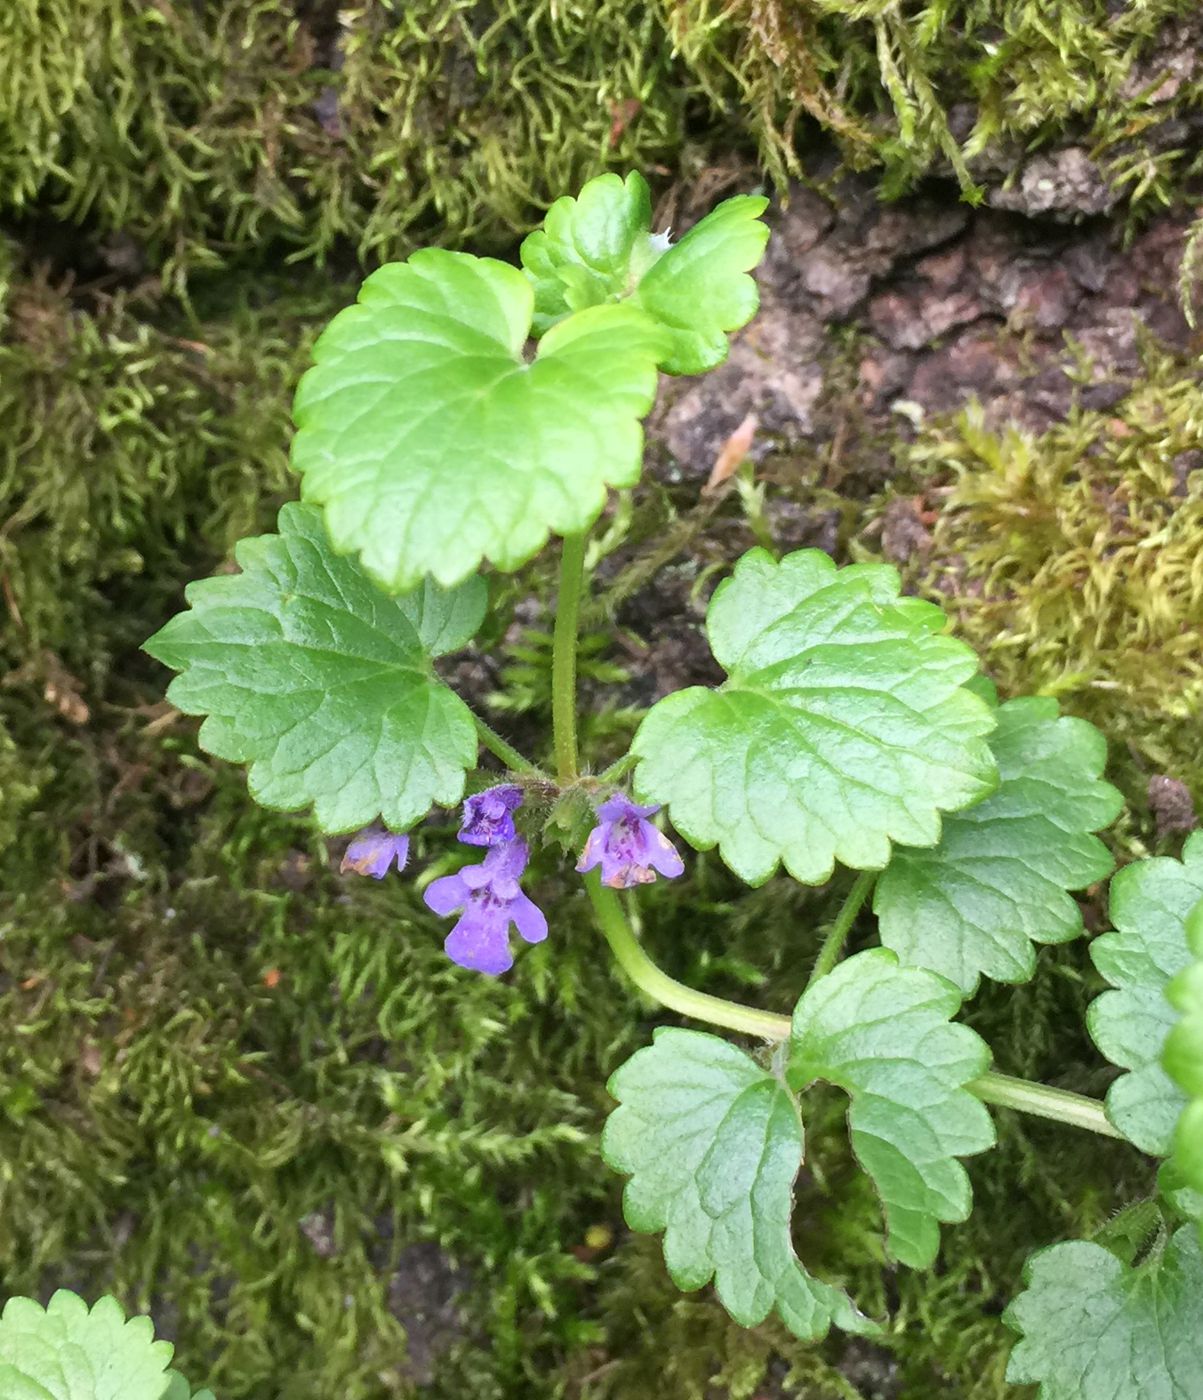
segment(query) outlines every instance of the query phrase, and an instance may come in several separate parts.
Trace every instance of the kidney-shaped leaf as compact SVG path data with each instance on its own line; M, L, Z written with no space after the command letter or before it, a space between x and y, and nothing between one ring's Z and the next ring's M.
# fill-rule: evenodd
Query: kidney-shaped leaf
M0 1394L7 1400L162 1400L174 1376L166 1371L174 1351L170 1342L154 1340L153 1324L147 1316L127 1319L118 1301L106 1296L90 1307L76 1295L62 1289L54 1294L45 1309L29 1298L10 1298L0 1316Z
M976 657L963 643L938 634L946 619L936 606L899 596L899 575L886 565L836 567L827 555L815 550L792 553L779 563L759 548L744 556L709 604L708 631L713 653L730 677L717 691L694 686L660 700L644 719L632 747L640 761L634 781L641 800L668 804L674 826L698 849L718 846L727 865L750 884L768 879L780 861L797 880L815 884L828 878L836 860L858 869L881 869L890 859L891 842L932 846L940 837L940 814L985 798L996 782L996 766L985 738L996 722L990 705L962 687L976 669Z
M1191 1230L1183 1228L1148 1262L1131 1268L1101 1245L1080 1241L1058 1244L1034 1254L1025 1268L1026 1288L1007 1309L1005 1322L1022 1336L1012 1352L1005 1377L1010 1383L1039 1385L1038 1400L1188 1400L1203 1393L1203 1256Z
M289 811L313 804L318 824L328 832L352 830L381 818L394 829L405 829L437 803L456 803L477 751L474 719L462 701L433 675L431 658L464 645L481 621L486 603L485 584L476 578L450 591L428 581L410 594L395 597L382 591L353 560L334 554L315 508L293 503L280 511L279 533L242 541L235 555L244 572L193 583L186 592L191 609L178 615L144 645L148 653L179 672L167 695L183 713L208 716L200 731L201 746L220 758L248 764L251 794L265 806Z
M944 819L940 844L928 849L899 848L877 884L874 899L882 941L906 963L935 970L972 995L982 974L1007 983L1028 980L1036 969L1034 943L1058 943L1078 936L1083 928L1080 908L1068 892L1105 878L1113 868L1112 856L1093 832L1113 822L1123 803L1120 793L1100 778L1107 754L1103 736L1087 721L1059 716L1055 700L1035 697L1015 700L1001 707L990 745L999 766L999 787L987 800Z
M818 1079L845 1089L851 1099L848 1120L853 1149L881 1195L892 1256L912 1268L930 1266L939 1246L939 1223L967 1219L973 1201L968 1177L958 1158L984 1151L995 1142L994 1128L983 1104L965 1086L987 1071L990 1049L973 1030L949 1021L962 1006L958 990L944 979L920 969L901 967L889 950L875 949L853 956L808 988L795 1008L788 1069L789 1083L798 1090Z
M377 271L362 284L358 304L337 315L315 345L315 364L303 377L296 395L293 458L306 499L324 505L328 531L338 551L358 553L367 571L392 590L407 590L429 575L447 586L461 582L486 559L509 571L527 561L552 534L584 531L600 514L608 487L630 487L640 475L643 445L641 420L652 404L665 335L646 314L630 306L595 306L550 329L530 362L523 356L533 313L533 288L520 271L501 262L431 248Z
M1103 993L1088 1008L1087 1023L1095 1043L1108 1060L1128 1071L1113 1084L1106 1097L1107 1113L1113 1124L1141 1150L1163 1157L1170 1152L1175 1126L1187 1099L1160 1064L1167 1037L1177 1017L1166 996L1167 986L1191 961L1185 930L1186 918L1203 897L1203 832L1188 838L1181 861L1156 857L1131 864L1117 873L1110 886L1110 915L1115 931L1096 937L1089 950L1097 969L1114 989Z
M601 1150L610 1166L631 1178L624 1191L624 1214L629 1225L639 1232L664 1232L664 1256L673 1281L684 1290L698 1289L714 1278L718 1295L730 1315L745 1327L759 1324L774 1308L793 1333L808 1340L824 1336L833 1322L851 1332L876 1330L840 1290L809 1276L796 1257L791 1240L792 1189L803 1155L803 1129L795 1103L784 1085L741 1050L713 1035L663 1027L655 1032L653 1045L638 1051L609 1079L609 1092L620 1102L605 1126Z

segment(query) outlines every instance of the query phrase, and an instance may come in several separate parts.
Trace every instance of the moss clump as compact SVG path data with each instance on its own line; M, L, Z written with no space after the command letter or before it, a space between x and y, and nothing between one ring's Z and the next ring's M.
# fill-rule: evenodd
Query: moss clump
M923 434L910 452L910 462L928 475L929 491L948 480L924 580L949 610L959 632L975 645L1005 693L1048 693L1104 730L1130 795L1143 807L1143 790L1152 774L1170 773L1203 794L1197 727L1203 696L1203 567L1203 456L1198 452L1203 416L1203 384L1195 366L1149 348L1146 375L1117 407L1105 413L1081 412L1038 438L1016 430L990 431L975 411Z
M141 640L192 570L207 572L237 539L265 522L267 503L291 493L287 471L288 407L314 331L351 292L316 283L276 302L267 283L231 285L222 315L194 324L148 320L147 308L120 297L88 310L40 276L17 279L4 303L5 325L0 346L0 493L8 505L0 543L0 570L14 622L3 643L11 661L27 661L50 649L86 679L106 667L113 649Z
M953 171L968 194L977 196L976 180L1014 167L1027 149L1069 136L1092 150L1122 195L1135 201L1160 201L1198 167L1197 152L1182 147L1173 123L1197 110L1203 98L1203 75L1194 73L1190 55L1198 40L1173 22L1197 14L1193 0L1152 0L1119 6L1100 0L945 0L920 9L888 0L681 0L670 8L681 49L716 100L736 98L749 109L765 161L779 180L804 168L798 152L799 119L806 114L834 133L854 165L882 164L885 192L897 193L931 170ZM1177 36L1179 56L1159 49Z
M603 166L647 168L678 157L692 86L654 9L635 0L601 0L584 10L558 1L417 0L342 7L320 1L295 5L262 0L121 5L111 0L40 0L2 7L0 49L23 57L0 76L0 187L7 210L48 209L58 219L134 238L177 287L186 273L276 242L295 256L321 258L342 240L367 257L401 256L418 242L471 243L478 251L510 245L548 203Z

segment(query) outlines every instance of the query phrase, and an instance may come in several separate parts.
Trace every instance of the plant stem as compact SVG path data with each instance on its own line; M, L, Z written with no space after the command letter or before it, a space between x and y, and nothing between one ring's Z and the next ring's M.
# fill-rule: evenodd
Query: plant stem
M627 753L613 763L598 776L598 780L603 783L618 783L630 769L634 767L637 761L635 755Z
M478 736L482 745L492 753L508 768L514 772L534 776L540 775L541 770L526 759L479 716L474 716Z
M599 925L618 963L633 983L651 999L684 1016L771 1041L785 1041L791 1034L790 1018L696 991L668 976L653 962L636 939L616 893L602 886L598 870L585 875L586 888ZM1068 1091L989 1071L966 1086L982 1101L1121 1140L1122 1136L1109 1122L1099 1101ZM851 923L873 880L862 875L847 899L837 921ZM855 902L853 898L863 880L866 886Z
M552 691L553 741L558 779L563 785L572 781L579 775L576 730L576 671L578 623L583 585L586 533L564 536L562 545L560 579L553 636Z
M635 985L654 1001L685 1016L769 1040L781 1040L788 1036L791 1027L788 1019L694 990L670 977L653 963L635 937L615 891L602 886L599 871L593 870L585 876L586 888L598 922L618 963Z
M1107 1119L1101 1102L1072 1092L996 1073L990 1072L966 1086L982 1101L1087 1130L1101 1135L1123 1140L1123 1136Z
M877 872L867 871L858 875L821 947L807 984L809 986L830 972L838 960L852 926L872 889L877 877Z

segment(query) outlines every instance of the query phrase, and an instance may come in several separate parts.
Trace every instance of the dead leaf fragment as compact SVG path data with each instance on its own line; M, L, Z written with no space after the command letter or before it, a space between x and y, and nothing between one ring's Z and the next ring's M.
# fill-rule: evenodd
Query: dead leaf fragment
M752 445L758 425L758 419L755 413L749 412L735 430L728 436L716 457L714 465L702 493L711 494L718 490L735 472L746 459Z

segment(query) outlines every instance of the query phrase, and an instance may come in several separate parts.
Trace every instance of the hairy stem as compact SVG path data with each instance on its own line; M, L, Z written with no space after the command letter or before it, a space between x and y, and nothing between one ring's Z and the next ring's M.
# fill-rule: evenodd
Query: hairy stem
M560 579L553 636L552 691L553 741L558 780L564 785L578 776L578 758L576 728L576 664L578 624L583 587L586 533L564 536L562 545Z
M967 1086L974 1094L985 1102L1084 1129L1101 1135L1123 1140L1123 1136L1107 1119L1101 1102L1078 1094L1025 1080L991 1072L974 1081Z
M770 1041L785 1041L791 1033L791 1019L691 989L660 970L637 941L616 893L602 885L596 869L585 876L586 886L598 923L619 965L635 985L651 999L684 1016ZM1123 1136L1108 1122L1101 1102L1072 1092L989 1071L966 1086L982 1101L1121 1140ZM851 922L869 892L871 877L855 902L862 876L846 901L837 922Z
M617 760L597 776L599 781L605 783L618 783L637 762L635 755L628 753Z
M832 970L839 958L851 928L872 889L877 877L877 872L867 871L859 874L838 913L836 918L821 947L807 984L811 985Z
M513 772L533 776L539 776L542 770L527 760L512 746L479 716L474 716L477 732L481 744Z

